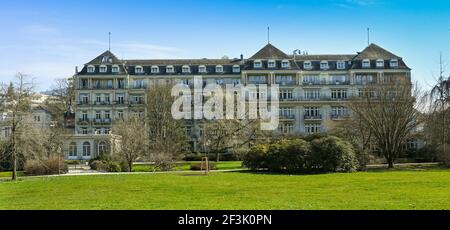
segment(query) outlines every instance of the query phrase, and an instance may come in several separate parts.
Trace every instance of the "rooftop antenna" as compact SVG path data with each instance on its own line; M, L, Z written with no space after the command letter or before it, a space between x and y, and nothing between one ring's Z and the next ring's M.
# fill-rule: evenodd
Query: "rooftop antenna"
M110 31L108 35L109 37L109 44L108 42L109 46L109 49L107 50L111 51L111 33Z
M270 27L267 27L267 39L269 45L270 43Z
M370 44L370 28L367 28L367 43L369 47Z

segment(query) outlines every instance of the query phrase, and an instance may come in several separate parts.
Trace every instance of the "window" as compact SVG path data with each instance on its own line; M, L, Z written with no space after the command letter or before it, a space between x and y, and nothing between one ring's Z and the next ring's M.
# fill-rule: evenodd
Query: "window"
M337 69L341 69L339 70L345 69L345 62L343 61L338 61L337 64Z
M268 68L275 68L276 67L276 63L275 60L269 60L268 63Z
M34 121L36 122L40 122L40 116L34 116Z
M140 88L144 88L144 80L142 79L138 79L134 80L134 88L138 89Z
M140 74L144 73L143 67L141 66L136 66L135 68L135 72L136 74Z
M362 68L370 68L370 60L366 59L365 58L362 62Z
M293 97L293 91L291 90L280 90L279 93L279 99L286 100L292 99Z
M325 70L327 70L329 68L328 61L321 61L320 65L320 69Z
M112 73L119 73L119 66L117 65L113 65L112 68Z
M275 80L276 84L287 85L291 85L295 83L293 79L293 76L289 75L277 75L279 76L275 76Z
M69 148L69 157L72 157L77 156L77 146L75 142L71 142L73 143L70 143Z
M238 65L234 65L232 69L233 73L239 73L240 71L240 66Z
M82 133L83 135L87 135L88 133L88 132L87 128L82 128Z
M99 154L103 154L107 152L107 144L103 141L102 140L99 144L98 151Z
M217 66L216 67L216 73L222 73L223 71L223 66L219 65Z
M285 118L292 118L294 117L293 110L293 109L289 107L290 108L280 108L279 111L279 116Z
M281 66L283 68L289 68L289 61L287 60L283 60Z
M308 100L315 100L320 99L320 89L305 89L304 94L305 99Z
M152 66L151 69L151 73L159 73L159 67L157 66Z
M262 62L259 60L255 60L254 63L254 68L261 68L262 66Z
M102 112L98 111L96 113L96 120L100 120L101 118L101 113Z
M334 99L347 99L347 90L345 89L332 89L331 94L331 98Z
M88 116L87 112L83 111L82 114L81 120L83 121L87 121L88 120Z
M91 146L89 142L84 142L83 145L83 157L87 157L91 156Z
M305 127L305 133L310 134L312 134L321 132L321 125L319 124L306 124Z
M348 116L348 109L345 107L339 106L337 107L332 107L331 118L338 118Z
M396 59L392 59L390 62L390 66L391 68L395 68L398 67L398 60Z
M256 84L265 84L266 82L266 77L264 76L249 76L249 83Z
M384 60L380 59L379 58L376 62L376 67L379 68L383 68L384 66Z
M365 85L366 84L370 84L374 82L373 79L374 79L372 75L356 75L356 84L361 84Z
M308 69L306 70L312 69L312 63L309 61L305 61L303 64L304 69Z
M305 107L305 118L310 117L320 117L321 115L320 107Z
M95 71L95 66L90 65L90 66L87 67L87 72L90 73L94 73Z
M305 75L303 78L303 83L308 84L319 84L320 82L320 76L318 75Z
M279 125L279 129L278 129L280 133L285 134L293 134L294 128L294 124L290 123L284 123Z
M199 68L199 73L206 73L207 71L206 70L206 66L204 65L200 65Z
M166 68L166 72L169 73L174 73L174 67L170 65L171 66L167 66Z
M117 94L116 96L117 104L124 104L124 94Z
M347 76L345 75L332 75L331 77L330 75L331 84L337 84L335 85L344 84L349 81L347 81Z
M105 65L101 65L99 68L99 72L102 73L106 73L107 71L107 66Z
M124 118L124 114L123 111L119 111L117 112L117 116L119 119L123 119Z
M182 66L182 73L190 73L190 67L186 65Z

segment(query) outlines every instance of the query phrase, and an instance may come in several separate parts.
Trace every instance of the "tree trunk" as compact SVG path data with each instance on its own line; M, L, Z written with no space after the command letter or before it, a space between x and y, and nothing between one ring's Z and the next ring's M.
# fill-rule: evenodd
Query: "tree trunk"
M133 172L132 171L133 162L131 160L129 163L128 161L129 171L129 172Z
M17 151L13 150L12 158L13 168L12 176L12 180L15 181L17 180L17 159L16 152Z
M389 170L390 169L394 168L394 162L391 160L389 160L388 165Z
M220 159L220 154L221 153L217 152L216 157L216 162L219 163Z

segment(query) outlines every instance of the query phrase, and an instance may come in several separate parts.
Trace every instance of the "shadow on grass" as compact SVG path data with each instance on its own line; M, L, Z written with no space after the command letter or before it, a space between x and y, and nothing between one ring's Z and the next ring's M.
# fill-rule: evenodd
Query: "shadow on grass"
M440 164L422 164L420 165L398 165L393 168L389 168L386 166L388 165L374 168L369 168L362 170L356 172L374 173L395 172L408 172L406 171L415 172L419 172L439 170L450 170L450 168ZM297 172L293 173L283 172L273 172L266 170L252 170L248 169L248 170L237 171L231 172L223 172L226 173L240 173L244 174L265 175L303 175L307 176L314 175L340 174L350 174L353 172L322 172L318 171L310 172Z

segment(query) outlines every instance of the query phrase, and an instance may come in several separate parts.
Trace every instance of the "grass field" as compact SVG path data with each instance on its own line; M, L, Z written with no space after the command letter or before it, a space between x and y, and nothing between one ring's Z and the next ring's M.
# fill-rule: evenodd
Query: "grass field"
M193 173L121 175L76 176L39 178L26 178L17 182L5 181L0 183L0 209L159 209L186 209L190 210L201 209L353 209L450 209L450 170L411 170L364 172L345 174L299 175L254 174L249 172L213 173L208 176L202 176Z

